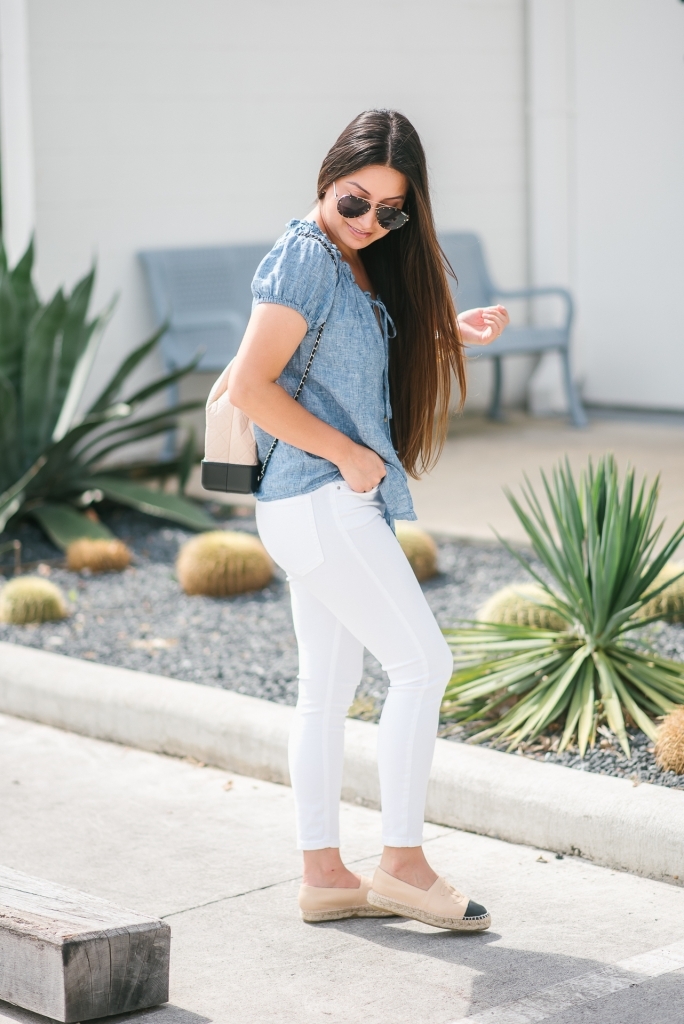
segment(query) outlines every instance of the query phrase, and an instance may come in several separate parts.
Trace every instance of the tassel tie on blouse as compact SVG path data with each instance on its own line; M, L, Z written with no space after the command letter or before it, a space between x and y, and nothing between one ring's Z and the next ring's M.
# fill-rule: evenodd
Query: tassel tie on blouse
M392 417L388 371L389 355L389 340L396 338L396 327L381 298L373 299L368 292L366 294L372 309L378 313L385 352L385 365L383 377L383 384L385 411L385 422L388 426L387 430L389 435L389 421Z

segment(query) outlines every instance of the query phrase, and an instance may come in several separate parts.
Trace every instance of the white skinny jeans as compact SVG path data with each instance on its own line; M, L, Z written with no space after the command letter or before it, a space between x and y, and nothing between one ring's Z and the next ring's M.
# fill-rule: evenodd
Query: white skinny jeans
M299 654L299 695L289 749L290 774L295 798L299 850L339 847L339 817L345 718L361 677L364 646L380 661L391 682L380 721L378 751L384 845L401 847L421 845L427 785L434 749L441 700L452 671L452 655L400 545L383 517L384 505L377 490L359 494L342 482L328 484L307 495L257 503L256 516L260 537L272 558L288 575Z

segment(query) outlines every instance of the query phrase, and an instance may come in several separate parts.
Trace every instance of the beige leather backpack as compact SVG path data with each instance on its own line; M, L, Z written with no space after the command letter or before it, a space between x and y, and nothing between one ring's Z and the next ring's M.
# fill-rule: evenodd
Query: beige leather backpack
M201 466L201 482L204 489L240 493L250 493L258 488L262 469L258 456L252 421L239 409L232 405L228 396L228 387L231 370L235 363L232 359L212 387L206 405L205 456Z

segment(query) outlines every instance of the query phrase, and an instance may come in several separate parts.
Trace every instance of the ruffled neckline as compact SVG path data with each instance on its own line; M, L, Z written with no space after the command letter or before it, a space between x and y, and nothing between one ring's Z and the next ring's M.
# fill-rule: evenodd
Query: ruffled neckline
M351 268L339 249L322 230L315 220L304 220L293 218L286 225L287 229L297 230L298 232L302 229L307 231L312 228L319 235L330 245L337 254L341 264L344 268L351 282L368 299L370 303L376 305L380 304L385 311L384 302L379 294L374 299L370 291L361 289L354 276ZM391 327L395 328L393 322Z
M295 230L299 233L312 230L328 243L337 254L341 265L343 266L351 281L356 285L352 270L337 246L323 231L315 220L303 220L294 218L290 220L286 226L289 229ZM363 294L370 294L364 291Z

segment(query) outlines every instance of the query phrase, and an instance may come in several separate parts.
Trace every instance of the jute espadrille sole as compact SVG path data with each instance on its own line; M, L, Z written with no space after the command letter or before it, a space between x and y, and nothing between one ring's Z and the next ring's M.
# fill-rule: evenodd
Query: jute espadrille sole
M479 931L488 929L491 924L491 917L489 913L475 917L464 919L457 919L437 916L424 911L419 908L397 902L370 890L367 898L369 904L399 916L409 917L435 927L441 927L449 930L466 931Z
M381 909L368 906L361 906L337 910L319 911L306 911L300 910L301 919L307 922L312 923L358 917L381 917L394 916L393 912L385 909Z

